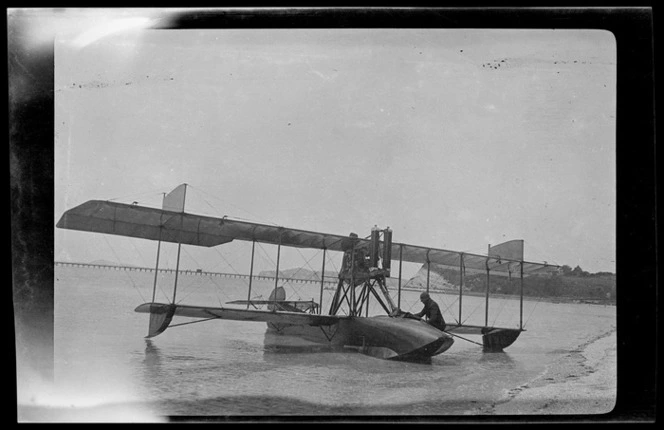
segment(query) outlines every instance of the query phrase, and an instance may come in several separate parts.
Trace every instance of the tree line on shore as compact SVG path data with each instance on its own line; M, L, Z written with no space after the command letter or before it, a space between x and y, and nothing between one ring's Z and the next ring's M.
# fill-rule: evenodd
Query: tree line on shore
M550 274L524 276L523 283L523 296L548 297L565 297L604 300L615 298L616 288L616 275L610 272L604 272L590 273L577 266L573 269L569 266L563 265L558 273ZM489 291L493 294L519 295L521 287L519 275L510 277L492 276L489 282ZM487 279L486 274L465 274L464 279L464 291L481 292L486 292ZM443 277L447 283L458 287L460 281L458 270L432 265L430 270Z
M572 268L564 264L557 273L549 274L524 276L524 296L536 297L569 298L600 300L615 299L616 285L615 273L607 272L588 273L579 266ZM443 290L458 289L460 279L458 269L431 264L429 276L430 289ZM489 283L490 294L519 295L521 286L518 274L511 277L491 276ZM486 274L479 273L473 274L465 273L464 278L464 292L485 293L487 283ZM280 278L320 279L320 273L303 268L280 269ZM404 280L403 285L418 288L425 288L427 273L426 265L423 265L417 274L409 280ZM338 273L326 271L325 275L327 280L336 279ZM276 271L262 271L260 276L274 276Z

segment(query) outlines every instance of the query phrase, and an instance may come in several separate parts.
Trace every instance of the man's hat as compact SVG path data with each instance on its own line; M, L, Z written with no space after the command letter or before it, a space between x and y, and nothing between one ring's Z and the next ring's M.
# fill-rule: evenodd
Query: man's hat
M429 299L430 297L430 296L427 292L423 292L420 294L420 298L421 300L425 299Z

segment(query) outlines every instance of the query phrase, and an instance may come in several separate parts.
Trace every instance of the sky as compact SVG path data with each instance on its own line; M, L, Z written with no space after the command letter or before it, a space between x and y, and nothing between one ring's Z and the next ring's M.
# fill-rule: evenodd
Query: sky
M488 247L512 239L525 240L525 260L577 266L589 272L614 271L616 246L616 41L610 32L600 30L486 30L486 29L241 29L241 30L153 30L136 28L150 23L138 17L60 32L55 41L55 219L54 220L56 262L106 260L152 267L155 264L156 242L56 229L55 224L66 210L95 198L160 207L163 194L183 183L188 184L186 211L336 234L357 233L366 237L374 225L392 228L395 242L485 254ZM251 244L221 245L220 249L186 249L180 267L226 271L226 265L247 273ZM310 259L313 268L318 268L322 257L291 250L280 267L295 267ZM276 259L276 249L263 246L263 269ZM173 248L165 251L163 265L173 265Z

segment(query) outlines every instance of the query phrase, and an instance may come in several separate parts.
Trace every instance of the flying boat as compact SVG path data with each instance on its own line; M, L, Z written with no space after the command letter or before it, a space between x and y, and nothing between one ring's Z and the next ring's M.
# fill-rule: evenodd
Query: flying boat
M299 339L308 344L336 350L351 349L373 357L390 360L422 361L447 351L460 338L481 345L485 352L497 352L509 347L523 331L523 275L556 272L559 266L549 264L523 261L523 240L513 240L489 248L487 255L447 250L393 242L391 229L374 227L366 237L325 233L238 220L227 217L213 217L184 212L187 184L182 184L164 196L161 208L103 200L90 200L66 211L55 226L59 228L137 238L158 242L152 301L136 306L135 312L149 314L148 339L158 336L171 326L174 317L185 317L199 322L211 320L231 320L267 323L266 337L276 340ZM252 242L248 300L233 300L225 306L210 306L176 303L181 245L212 248L235 241ZM400 309L402 266L404 262L426 265L428 293L430 268L434 264L460 270L458 323L448 323L443 331ZM322 306L323 292L322 275L320 300L286 300L286 290L279 283L279 264L282 247L315 249L323 252L323 265L321 275L325 273L325 253L343 253L342 266L339 272L334 295L325 313ZM520 280L520 320L518 328L496 327L489 324L489 275L518 276ZM466 325L461 322L464 274L468 271L487 274L485 325ZM253 277L254 248L257 243L277 245L277 255L274 287L267 299L251 299L251 281ZM178 244L178 250L172 299L167 303L155 301L160 248L163 242ZM394 276L392 261L398 262L397 304L388 292L387 279ZM368 316L369 298L380 304L381 314ZM483 342L471 341L460 334L480 335Z

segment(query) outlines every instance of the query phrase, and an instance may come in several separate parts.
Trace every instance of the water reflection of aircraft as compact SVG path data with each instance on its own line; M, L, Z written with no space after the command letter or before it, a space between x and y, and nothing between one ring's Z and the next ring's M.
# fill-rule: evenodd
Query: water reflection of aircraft
M478 361L479 367L491 370L494 370L504 372L504 371L516 368L517 363L509 354L504 351L500 351L499 353L490 355L484 354L479 357Z
M145 355L144 362L151 365L159 365L161 362L161 354L159 349L153 342L153 341L149 339L145 339L146 346L145 351Z
M153 378L161 375L162 371L162 360L161 353L159 349L154 343L151 339L145 339L146 344L145 351L145 355L143 361L144 368L146 369L148 374L147 376Z
M442 353L449 348L460 334L481 335L484 351L499 351L513 343L523 329L492 327L488 325L489 275L509 276L518 273L521 279L521 318L523 314L523 274L556 271L557 266L523 261L523 241L513 241L489 248L488 256L392 242L392 230L374 228L367 238L324 233L186 213L184 207L187 185L183 184L164 196L162 209L110 201L92 200L66 211L56 226L61 228L127 236L157 241L157 263L152 301L138 306L135 311L150 314L148 338L156 336L168 328L174 316L192 318L197 322L218 319L264 322L268 324L268 335L285 340L340 349L354 349L377 358L407 360L419 360ZM252 242L251 267L249 290L250 298L255 243L277 245L275 285L268 300L236 300L222 307L176 304L180 249L182 245L215 247L236 240ZM385 280L390 277L392 259L399 262L397 303L400 303L402 262L426 264L427 270L427 292L429 288L429 272L431 263L458 269L462 276L459 291L460 313L463 290L463 274L467 271L487 273L486 313L485 326L476 326L460 324L449 324L444 332L402 311L391 299ZM322 313L320 302L285 300L285 290L278 288L280 251L283 246L323 250L323 264L321 273L325 273L325 254L329 252L343 252L343 261L334 295L327 314ZM162 242L178 243L178 255L172 301L168 303L155 302L160 247ZM370 297L380 304L384 315L367 316ZM324 282L321 278L321 302ZM261 305L267 305L267 309L257 309Z

